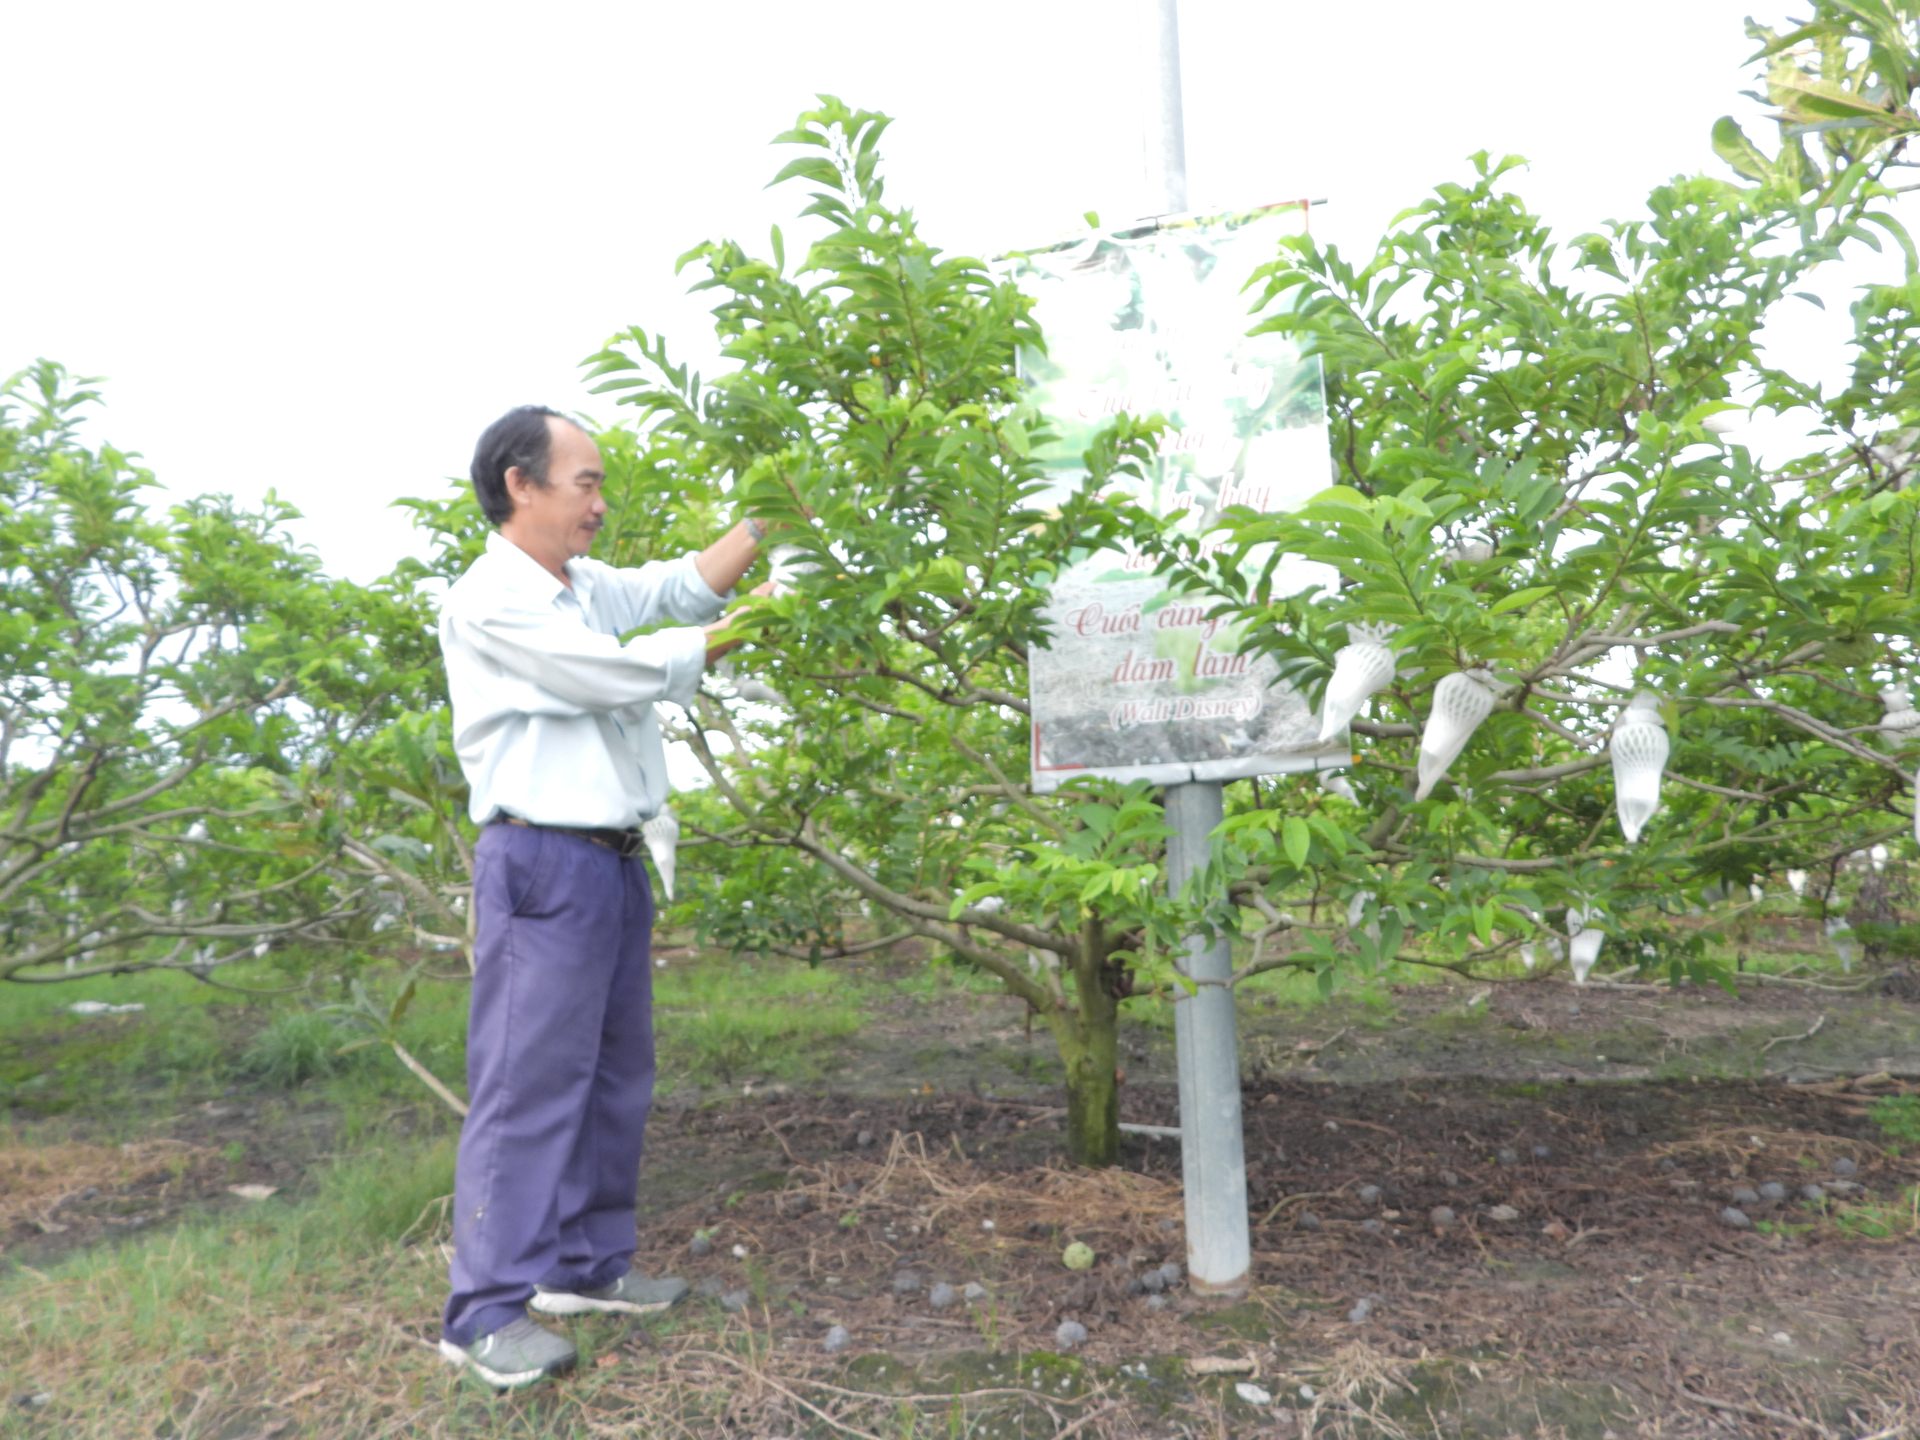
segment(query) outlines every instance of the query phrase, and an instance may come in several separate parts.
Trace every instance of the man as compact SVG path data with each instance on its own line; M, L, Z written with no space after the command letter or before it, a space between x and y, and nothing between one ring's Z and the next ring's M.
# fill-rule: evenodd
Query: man
M479 440L471 470L476 495L495 532L481 557L448 591L439 628L452 702L455 746L471 789L470 816L482 827L474 860L475 948L468 1059L470 1102L457 1157L450 1295L443 1317L442 1355L500 1388L528 1383L573 1365L575 1346L527 1315L662 1311L687 1293L684 1280L643 1278L630 1272L642 1138L654 1080L649 942L654 909L637 826L661 809L669 794L654 702L690 703L705 665L726 648L712 643L726 594L752 564L765 531L749 518L701 553L623 570L586 558L606 513L601 458L591 438L553 410L522 406L493 423ZM619 634L666 619L689 622L620 644Z

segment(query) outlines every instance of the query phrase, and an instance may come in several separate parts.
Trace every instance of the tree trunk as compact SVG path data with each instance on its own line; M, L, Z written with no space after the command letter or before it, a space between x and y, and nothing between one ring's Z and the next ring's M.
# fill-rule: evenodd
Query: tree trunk
M1068 1107L1067 1137L1070 1159L1085 1166L1109 1166L1119 1162L1117 1062L1117 1028L1119 1001L1110 989L1104 933L1096 920L1086 922L1073 966L1073 1006L1047 1015L1063 1060Z

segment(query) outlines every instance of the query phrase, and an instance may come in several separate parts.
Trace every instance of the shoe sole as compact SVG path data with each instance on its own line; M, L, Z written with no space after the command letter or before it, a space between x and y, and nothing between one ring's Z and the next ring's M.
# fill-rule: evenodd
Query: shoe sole
M493 1370L475 1358L465 1350L443 1338L439 1343L439 1352L445 1362L457 1368L469 1368L490 1385L500 1389L517 1388L572 1368L574 1361L570 1359L550 1367L518 1372L504 1372Z
M643 1304L627 1301L604 1301L571 1292L542 1292L536 1292L530 1303L530 1308L543 1314L566 1316L593 1313L621 1313L643 1315L659 1313L672 1308L685 1298L687 1291L671 1300Z

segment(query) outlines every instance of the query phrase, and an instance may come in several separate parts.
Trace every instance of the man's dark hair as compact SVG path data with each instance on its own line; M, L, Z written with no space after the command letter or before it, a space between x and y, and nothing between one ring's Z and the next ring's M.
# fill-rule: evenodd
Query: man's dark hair
M513 502L506 486L505 473L516 466L524 470L536 485L547 485L550 450L549 418L568 418L545 406L527 405L514 408L491 424L479 438L470 472L476 498L488 521L497 528L513 515Z

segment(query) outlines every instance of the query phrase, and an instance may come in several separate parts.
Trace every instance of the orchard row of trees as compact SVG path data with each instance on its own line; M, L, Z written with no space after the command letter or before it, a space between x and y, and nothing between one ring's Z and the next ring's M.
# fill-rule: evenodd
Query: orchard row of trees
M1920 6L1822 0L1808 26L1755 34L1780 134L1771 153L1723 120L1713 142L1740 179L1681 178L1651 192L1647 218L1557 240L1509 187L1513 162L1477 157L1470 181L1442 186L1360 263L1302 239L1273 260L1249 323L1287 332L1326 359L1338 483L1294 514L1232 513L1229 545L1207 553L1106 494L1155 463L1157 422L1120 418L1086 456L1093 483L1062 510L1038 509L1045 426L1014 378L1016 348L1040 343L1025 296L981 261L940 252L887 196L877 160L886 118L826 100L780 139L801 151L777 178L809 186L805 254L715 240L688 253L731 368L706 381L673 362L662 336L629 329L588 363L637 421L602 435L612 512L598 554L616 564L699 546L743 508L785 524L787 591L736 611L748 647L677 727L712 783L682 797L681 900L668 914L716 945L830 961L916 937L994 976L1050 1026L1067 1069L1072 1153L1094 1163L1117 1153L1116 1024L1123 1003L1177 996L1182 936L1226 932L1246 942L1238 979L1282 967L1334 978L1404 963L1502 977L1572 919L1603 931L1619 960L1702 977L1714 918L1684 917L1691 898L1797 868L1833 879L1846 855L1912 833L1914 755L1889 744L1880 690L1914 678L1920 292L1911 244L1889 210L1914 130ZM463 947L469 838L430 630L434 581L460 573L485 537L466 494L410 501L433 552L370 589L342 586L284 539L282 507L252 516L212 501L149 517L127 458L79 446L71 426L85 392L45 365L10 385L0 427L8 655L0 756L2 976L23 981L158 964L203 975L265 943L320 955ZM1360 757L1348 796L1296 777L1236 784L1206 872L1180 896L1164 887L1165 830L1152 794L1098 783L1029 794L1026 658L1045 641L1046 581L1073 553L1126 538L1278 656L1290 681L1317 697L1355 625L1392 625L1397 675L1353 728ZM1759 353L1760 329L1822 263L1885 244L1907 256L1907 279L1865 290L1855 307L1852 376L1834 392ZM1663 810L1630 847L1614 821L1608 730L1636 691L1652 691L1671 742ZM1444 782L1416 799L1417 746L1444 678L1484 670L1498 698ZM1804 413L1817 443L1778 467L1728 439L1721 417L1744 407ZM1273 547L1336 566L1338 593L1275 597Z
M375 893L385 864L352 861L355 851L405 851L389 830L384 774L442 688L422 595L398 580L365 589L332 579L284 533L295 512L272 496L257 513L209 496L154 514L146 499L154 479L118 449L82 446L76 429L96 393L45 361L0 388L0 847L0 979L33 982L152 967L210 976L224 963L277 946L359 944L380 912L400 913Z

